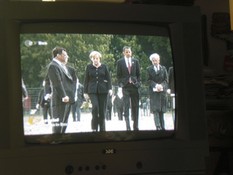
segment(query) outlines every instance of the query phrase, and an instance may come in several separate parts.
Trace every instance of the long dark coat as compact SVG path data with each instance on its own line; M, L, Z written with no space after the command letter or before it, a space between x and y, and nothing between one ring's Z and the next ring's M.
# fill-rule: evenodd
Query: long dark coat
M167 110L167 97L168 79L168 74L166 69L164 66L160 65L160 67L159 71L156 72L154 69L154 65L152 65L147 68L148 78L149 87L150 103L150 110L153 114L155 111L160 112L166 112ZM153 91L153 89L156 85L156 84L160 84L163 86L163 90L164 91L160 92Z

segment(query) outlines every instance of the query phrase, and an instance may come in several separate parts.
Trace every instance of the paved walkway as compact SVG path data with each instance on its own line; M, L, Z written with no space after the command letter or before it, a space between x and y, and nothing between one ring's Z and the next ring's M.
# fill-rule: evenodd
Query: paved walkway
M25 135L42 134L47 134L52 133L52 128L51 121L48 121L48 124L44 124L43 118L42 115L30 115L24 117L24 129ZM91 113L82 113L81 116L81 121L77 122L73 122L72 117L71 115L70 115L66 132L68 133L79 132L91 132ZM112 113L112 119L107 121L106 122L106 131L119 131L126 130L126 125L124 120L122 121L118 120L117 114L115 117ZM149 116L140 115L139 120L139 130L156 130L152 114L147 115ZM165 121L165 126L166 130L173 130L174 128L172 116L171 112L167 112L164 117ZM131 120L131 127L133 123Z

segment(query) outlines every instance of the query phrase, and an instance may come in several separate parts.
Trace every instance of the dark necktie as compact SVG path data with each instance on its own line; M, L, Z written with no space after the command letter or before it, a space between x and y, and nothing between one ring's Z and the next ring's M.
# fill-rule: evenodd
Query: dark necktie
M131 73L131 67L129 59L128 60L128 71L130 75ZM129 79L129 83L132 83L131 78L130 76Z
M128 60L128 67L129 75L131 72L131 67L129 59Z

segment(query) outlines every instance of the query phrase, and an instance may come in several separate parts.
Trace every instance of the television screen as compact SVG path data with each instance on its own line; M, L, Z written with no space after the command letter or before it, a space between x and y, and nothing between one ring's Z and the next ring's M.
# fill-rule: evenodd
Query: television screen
M205 174L205 158L208 154L208 149L206 129L205 106L202 78L202 46L201 15L198 7L131 4L98 3L60 2L24 2L2 1L0 5L0 44L2 61L1 68L2 73L1 80L4 93L1 94L2 112L0 151L0 174L18 175L45 174L86 174L111 174L115 175L124 174ZM72 112L78 100L81 100L81 105ZM83 92L80 97L76 96L83 85ZM118 96L121 101L116 106L116 100ZM123 113L118 107L123 105ZM82 85L77 87L77 81Z
M55 23L51 25L42 23L38 24L28 24L22 25L20 37L20 51L22 78L27 95L23 100L23 123L25 139L29 142L54 142L55 140L65 142L71 142L119 140L136 140L140 139L171 136L175 129L175 98L174 83L173 70L173 62L169 28L166 26L147 24L100 24L96 24L97 30L90 29L80 30L80 28L87 28L95 25L95 23L67 23L66 26L69 30L63 29L63 33L60 33L59 27L64 24ZM54 123L53 108L51 97L55 96L50 87L46 88L51 82L48 77L48 71L50 63L55 59L51 51L56 47L60 47L65 48L69 58L65 67L73 67L75 74L74 80L76 101L72 103L69 111L67 122L62 124L66 127L65 132L58 134L53 132ZM92 51L98 51L102 55L100 63L107 66L111 81L111 93L107 94L106 104L104 110L104 130L98 130L98 134L93 134L93 121L95 117L93 114L93 103L89 96L86 96L85 87L87 65L93 64L89 56ZM124 53L123 48L126 46L130 47L132 53L131 57L136 58L139 62L140 80L140 85L137 89L139 96L137 103L138 119L138 130L133 129L135 121L133 118L132 112L135 107L130 99L129 113L127 119L126 110L125 95L119 82L118 74L123 70L117 70L117 61L124 57ZM156 52L160 58L160 70L153 69L151 78L149 69L154 64L150 58ZM156 84L160 84L164 87L161 92L154 90L150 91L152 84L154 89ZM49 27L54 32L41 32L41 26L44 30ZM108 30L121 25L122 30ZM65 134L70 136L68 140L64 140ZM95 138L83 137L91 134ZM129 133L127 127L132 128ZM99 32L100 28L104 31ZM40 30L34 30L39 27ZM132 30L135 32L128 32Z

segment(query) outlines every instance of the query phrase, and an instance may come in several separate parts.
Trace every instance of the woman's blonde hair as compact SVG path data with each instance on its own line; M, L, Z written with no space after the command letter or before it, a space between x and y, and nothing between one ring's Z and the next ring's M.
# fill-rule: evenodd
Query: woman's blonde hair
M91 59L96 55L98 55L100 59L102 57L101 53L97 51L92 51L89 55L90 60Z

